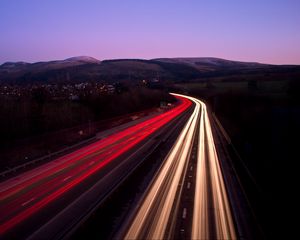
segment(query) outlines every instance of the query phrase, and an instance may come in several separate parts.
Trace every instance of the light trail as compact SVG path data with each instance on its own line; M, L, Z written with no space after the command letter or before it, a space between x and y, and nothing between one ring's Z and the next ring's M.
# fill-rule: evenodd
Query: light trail
M205 104L197 99L187 96L175 94L173 95L187 98L195 103L195 109L165 160L151 184L125 235L124 239L168 239L173 238L172 232L174 229L183 185L183 180L185 177L192 147L195 140L195 134L199 126L196 178L191 237L193 239L236 239L236 234L225 186L216 151L211 128ZM186 219L186 207L181 215Z
M187 159L189 158L194 136L194 128L196 127L197 119L197 114L199 111L199 105L196 105L195 109L171 150L151 187L145 199L125 237L125 239L161 239L165 238L165 232L175 200L176 195L179 183L186 168L187 164ZM178 209L174 209L175 213Z
M202 110L200 120L199 139L200 139L198 151L198 159L196 179L195 195L192 230L192 239L237 239L233 220L222 174L213 138L212 131L205 104L197 99L189 98L200 105ZM208 208L213 209L213 214ZM209 219L212 217L213 221ZM214 227L208 226L213 225ZM210 197L210 192L212 196Z
M176 107L166 112L107 137L94 143L55 160L55 164L48 163L43 166L23 174L13 179L7 181L0 184L0 235L3 234L31 216L62 195L75 187L80 183L103 168L122 154L126 152L134 147L143 140L162 127L171 120L185 111L191 106L191 101L178 96L180 103Z

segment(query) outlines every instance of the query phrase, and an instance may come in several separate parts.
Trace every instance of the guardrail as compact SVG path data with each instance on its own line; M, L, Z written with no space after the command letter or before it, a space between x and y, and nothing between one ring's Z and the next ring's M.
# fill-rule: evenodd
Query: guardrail
M61 154L71 150L77 147L93 141L96 140L96 136L89 138L73 145L60 150L49 154L44 156L30 161L25 163L9 169L0 173L1 178L5 178L8 175L10 175L17 172L18 170L23 169L41 162L52 159L52 158L60 155Z
M215 113L212 113L212 115L220 130L227 142L231 147L238 159L248 175L248 176L251 180L259 192L262 192L261 188L259 186L256 181L251 172L245 163L241 156L238 152L231 140L228 133L226 131L216 116Z

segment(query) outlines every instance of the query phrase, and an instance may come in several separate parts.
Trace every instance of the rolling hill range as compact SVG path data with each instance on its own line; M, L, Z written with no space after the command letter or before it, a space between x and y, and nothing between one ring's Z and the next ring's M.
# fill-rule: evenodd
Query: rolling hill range
M162 82L200 81L204 79L226 76L265 74L295 72L300 73L300 66L288 65L275 65L247 62L241 62L215 58L161 58L149 60L129 59L105 60L101 61L91 57L83 56L79 57L74 57L63 60L44 62L31 63L21 62L6 62L0 66L0 83L13 84L52 83L60 83L94 81L114 82L121 81L135 83L144 79L149 80L158 79Z

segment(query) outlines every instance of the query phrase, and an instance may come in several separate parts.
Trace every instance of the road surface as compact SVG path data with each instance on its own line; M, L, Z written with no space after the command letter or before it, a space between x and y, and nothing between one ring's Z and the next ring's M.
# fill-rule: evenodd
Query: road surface
M23 233L36 239L42 236L46 239L52 239L50 235L39 235L49 231L55 239L54 226L63 224L57 220L53 222L53 218L66 219L74 218L74 216L70 216L70 211L64 214L62 207L70 207L74 204L73 213L77 210L79 205L82 208L88 204L90 199L99 197L93 192L89 194L89 189L97 182L99 183L99 189L103 188L103 193L107 194L113 188L106 185L115 185L122 180L123 172L130 172L131 168L138 164L132 160L135 154L152 146L154 134L164 132L165 127L192 106L191 100L178 96L180 103L174 108L166 112L133 126L119 132L113 134L92 144L37 168L1 183L0 184L0 235L9 238L23 238L25 235L17 235ZM77 201L80 196L86 194L83 201ZM121 157L126 154L126 158ZM93 178L97 175L97 180ZM110 172L113 168L114 172Z
M182 95L174 94L179 100L180 104L168 111L139 122L135 125L108 132L102 139L96 142L4 182L0 183L0 235L6 239L58 239L74 237L74 230L84 223L90 216L132 172L136 170L146 157L164 141L171 132L178 132L178 137L173 139L174 144L166 146L169 153L162 157L162 162L148 184L137 205L130 213L117 234L117 238L132 239L237 239L241 236L232 206L233 198L229 199L228 190L225 186L224 175L217 153L211 125L205 104L196 98Z
M236 229L224 182L222 173L213 138L212 131L205 104L197 99L191 97L175 94L177 96L184 97L194 102L195 109L165 160L152 182L142 200L134 213L125 224L127 229L123 237L126 239L172 239L176 238L207 239L237 239ZM195 177L192 190L191 182L185 180L192 176L190 171L193 171L191 163L195 157L191 150L196 146ZM185 196L186 188L192 193L193 199L191 206L182 206L182 200ZM179 233L176 227L181 219L190 219L190 225L185 229L180 229ZM189 232L184 235L179 234L188 230ZM192 208L190 212L187 207Z

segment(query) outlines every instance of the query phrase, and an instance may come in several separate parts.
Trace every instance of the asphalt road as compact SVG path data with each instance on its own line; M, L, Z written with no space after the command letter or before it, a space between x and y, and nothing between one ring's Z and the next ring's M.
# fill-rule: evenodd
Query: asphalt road
M215 141L212 126L205 104L196 98L175 94L181 103L169 111L139 121L133 126L126 126L106 132L100 140L30 171L0 183L0 234L3 239L63 239L76 237L77 229L83 226L99 208L135 172L144 171L140 174L149 174L150 178L125 187L132 190L143 189L143 193L138 196L134 206L130 207L128 215L123 217L118 230L111 228L106 231L117 231L113 238L136 239L247 239L248 233L251 228L247 228L248 221L243 219L246 215L244 209L246 208L238 189L238 179L228 163L224 161L225 152L219 145L217 150ZM164 145L166 152L162 159L157 159L157 165L150 174L140 167L153 152L162 149L163 142L167 142L171 135L174 139L169 143ZM115 203L119 203L123 200L110 199ZM106 216L99 216L104 222ZM78 236L85 236L84 230ZM98 230L94 228L91 236ZM108 213L112 206L108 206Z
M133 126L108 136L92 144L37 168L10 179L0 184L0 231L1 237L9 239L22 239L28 237L35 239L52 239L62 237L89 214L92 210L92 206L95 206L113 190L139 163L134 156L139 155L146 155L157 143L157 136L163 133L167 126L192 105L190 101L179 96L181 103L173 109Z
M150 185L142 199L132 215L124 223L126 231L118 235L128 239L228 239L237 239L236 227L234 221L230 204L214 142L212 131L205 104L197 99L191 97L180 95L194 102L195 108L192 114ZM182 223L182 219L189 219L189 224ZM187 194L194 198L187 198ZM189 194L186 189L191 189ZM185 205L188 199L189 204ZM178 226L182 227L178 231Z

